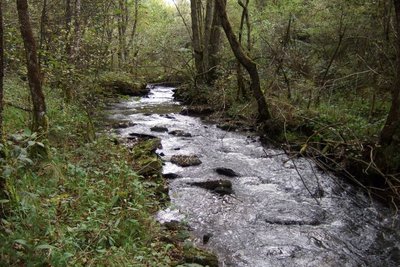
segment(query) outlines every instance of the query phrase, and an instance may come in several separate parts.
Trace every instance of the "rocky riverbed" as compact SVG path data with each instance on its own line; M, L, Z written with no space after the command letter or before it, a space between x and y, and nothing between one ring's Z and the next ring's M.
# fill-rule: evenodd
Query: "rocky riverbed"
M290 158L280 150L264 147L253 133L241 132L228 132L198 118L180 114L182 108L173 98L173 88L155 86L147 97L135 98L113 105L110 110L110 118L124 125L116 131L121 138L137 135L155 136L161 138L161 146L157 151L164 163L163 171L169 182L169 193L171 200L171 207L159 213L158 218L161 222L182 221L191 228L198 244L212 250L218 255L220 266L394 266L400 266L400 241L398 217L394 212L371 200L361 192L330 174L320 172L310 160L303 158Z

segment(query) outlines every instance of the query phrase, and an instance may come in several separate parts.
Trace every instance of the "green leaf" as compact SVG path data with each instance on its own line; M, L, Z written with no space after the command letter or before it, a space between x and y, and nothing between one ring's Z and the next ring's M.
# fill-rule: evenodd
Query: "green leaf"
M47 249L52 250L50 249L55 249L57 248L53 246L48 244L41 244L43 245L39 245L34 249L37 250L42 250Z
M74 256L74 254L67 252L66 251L63 255L64 258L66 259L70 258Z
M34 141L28 141L28 146L32 146L36 144L35 143Z
M16 239L18 240L14 240L14 243L16 243L26 246L28 246L28 242L26 240L20 239Z
M14 169L8 166L5 166L4 170L2 175L4 176L2 177L8 178L6 177L10 177Z
M26 128L25 130L24 128L24 135L27 136L31 136L32 135L32 131L30 129Z
M0 204L5 204L10 202L10 200L6 199L0 199Z

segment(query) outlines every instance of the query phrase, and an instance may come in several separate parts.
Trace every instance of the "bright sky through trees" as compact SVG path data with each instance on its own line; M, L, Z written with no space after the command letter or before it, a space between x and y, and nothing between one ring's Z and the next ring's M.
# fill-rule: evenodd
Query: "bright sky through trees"
M162 0L164 1L166 5L174 5L174 1L176 0Z

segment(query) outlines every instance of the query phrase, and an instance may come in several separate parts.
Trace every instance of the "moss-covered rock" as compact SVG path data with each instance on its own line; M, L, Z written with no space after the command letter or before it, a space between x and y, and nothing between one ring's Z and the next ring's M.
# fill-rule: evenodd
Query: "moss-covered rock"
M198 264L202 266L217 267L218 267L218 259L216 255L210 252L193 246L187 245L184 248L184 263L189 264L187 263Z
M157 175L160 171L162 167L162 163L160 159L155 156L144 156L135 161L134 168L137 172L139 174L143 176L148 176Z
M133 154L135 159L137 159L145 155L151 156L157 149L161 148L161 139L157 138L153 138L153 139L144 140L140 140L137 144L133 149Z
M133 153L134 164L134 168L140 175L145 176L149 176L156 175L160 174L162 167L162 162L160 158L154 152L159 148L161 148L161 141L158 137L153 139L141 140L134 147L132 151Z
M134 80L128 73L120 72L107 72L100 76L99 80L99 84L105 89L114 93L123 95L136 96L143 96L148 94L149 90L146 83L138 80Z

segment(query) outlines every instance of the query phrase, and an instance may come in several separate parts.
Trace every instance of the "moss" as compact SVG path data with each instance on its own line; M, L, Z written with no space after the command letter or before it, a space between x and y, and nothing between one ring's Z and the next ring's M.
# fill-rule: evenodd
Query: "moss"
M125 95L136 96L140 96L145 95L150 91L146 87L146 83L143 81L134 80L129 74L121 72L115 73L117 72L106 72L100 76L99 80L99 84L104 88L110 90L114 93Z
M155 139L151 139L139 141L139 143L134 147L132 153L133 151L134 158L137 159L141 158L142 156L151 155L159 148L161 148L161 139L157 138L153 138Z
M156 150L161 147L161 141L158 137L153 139L150 139L139 141L137 145L132 150L134 162L134 168L140 175L145 176L151 176L156 175L158 176L162 168L162 161L155 153Z
M158 175L160 171L162 168L162 163L160 159L156 156L143 156L136 160L134 164L134 168L137 172L139 174L143 176L147 176Z
M208 251L201 249L197 248L190 244L187 244L184 248L184 263L190 263L199 264L203 266L216 267L218 267L218 259L216 255Z

